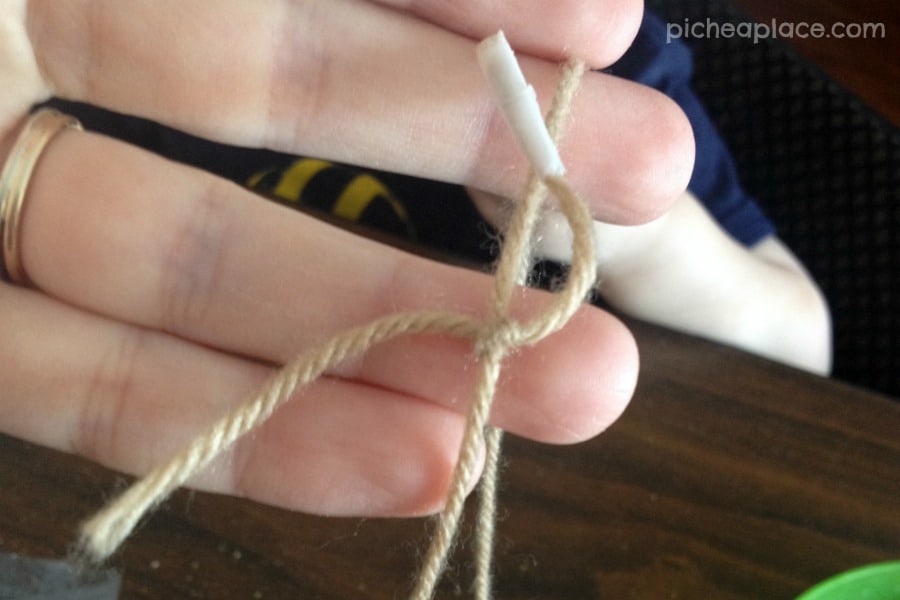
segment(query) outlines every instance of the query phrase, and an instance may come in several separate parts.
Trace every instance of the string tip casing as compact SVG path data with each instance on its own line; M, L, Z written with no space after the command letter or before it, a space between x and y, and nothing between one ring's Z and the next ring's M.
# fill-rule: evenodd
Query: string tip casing
M565 175L565 168L543 118L534 88L528 84L515 57L514 53L503 32L499 32L483 41L477 47L478 62L489 84L497 104L518 141L522 150L537 173L542 178Z

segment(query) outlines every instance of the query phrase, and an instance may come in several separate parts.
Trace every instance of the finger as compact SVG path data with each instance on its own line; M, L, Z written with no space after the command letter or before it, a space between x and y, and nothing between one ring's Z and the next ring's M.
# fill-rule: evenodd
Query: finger
M529 0L509 3L474 0L450 2L431 0L378 0L383 4L411 12L428 21L474 39L483 39L502 29L513 47L522 52L553 61L563 61L572 56L582 57L595 67L607 66L616 60L632 42L640 24L643 9L642 2L629 0L610 0L586 3L579 0L561 0L550 3L543 0Z
M6 433L69 452L75 452L119 470L142 474L171 455L259 386L270 369L161 334L119 324L55 302L37 294L0 285L0 355L7 357L0 372L0 427ZM220 457L191 484L206 490L241 495L298 510L325 514L374 515L421 514L435 510L441 503L461 439L462 417L446 409L389 391L327 378L296 394L272 419Z
M39 288L70 303L145 327L162 330L229 352L278 363L348 327L402 310L447 309L474 315L484 313L492 282L487 275L434 263L343 232L304 215L264 201L246 191L211 176L104 137L67 131L50 144L34 174L22 223L22 257L26 271ZM495 421L506 429L544 441L571 442L595 435L617 418L631 394L638 364L631 337L619 322L598 310L580 312L570 328L511 358L500 388ZM356 363L342 365L341 375L465 411L474 381L470 344L441 336L415 336L378 347ZM522 293L513 309L520 315L533 315L546 302L546 293Z
M26 19L27 2L21 1L4 3L2 7L2 20L0 20L0 88L3 92L0 96L0 145L15 127L17 119L23 115L33 103L49 92L41 78L24 24Z
M446 181L463 183L508 197L519 194L528 168L489 94L476 63L474 41L386 7L347 0L240 2L205 2L84 0L70 3L33 2L30 31L41 66L56 94L147 117L205 137L246 146L261 146ZM607 75L591 73L573 106L572 126L562 148L574 185L590 200L597 216L610 221L643 221L658 215L686 186L693 162L693 141L688 122L674 103L653 90ZM523 67L546 105L557 82L557 64L523 56Z

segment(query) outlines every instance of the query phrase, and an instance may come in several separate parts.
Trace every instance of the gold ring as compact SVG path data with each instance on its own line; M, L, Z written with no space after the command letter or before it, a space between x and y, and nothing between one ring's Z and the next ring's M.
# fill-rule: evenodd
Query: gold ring
M0 174L0 237L2 241L0 248L0 278L19 285L30 285L30 280L24 270L20 255L19 231L24 201L32 172L47 144L61 131L66 128L81 130L81 125L77 119L51 109L41 109L29 117L14 144L9 157Z

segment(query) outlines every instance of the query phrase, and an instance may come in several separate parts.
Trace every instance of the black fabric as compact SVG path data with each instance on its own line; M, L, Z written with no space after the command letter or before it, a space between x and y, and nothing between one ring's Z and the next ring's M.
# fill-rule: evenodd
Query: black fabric
M329 190L309 206L310 194L304 197L305 206L325 213L349 178L362 173L372 174L385 184L400 200L408 213L416 242L446 255L479 264L490 264L497 257L497 232L483 219L460 186L345 165L337 165L314 184ZM256 189L269 194L285 171L297 160L296 156L262 149L238 147L211 142L147 120L117 113L82 103L53 99L47 104L80 119L86 128L136 145L175 161L194 166L244 185L254 176L261 176ZM384 232L397 234L399 239L409 239L410 228L395 221L385 227L373 210L361 224L379 227ZM270 197L291 204L294 199Z
M900 132L779 40L762 40L757 44L747 38L713 39L687 39L695 58L694 86L733 153L742 180L775 223L780 235L805 263L829 299L834 319L835 377L900 397L900 308L898 279L900 258ZM647 8L657 11L667 22L706 21L739 23L751 21L724 0L648 0Z

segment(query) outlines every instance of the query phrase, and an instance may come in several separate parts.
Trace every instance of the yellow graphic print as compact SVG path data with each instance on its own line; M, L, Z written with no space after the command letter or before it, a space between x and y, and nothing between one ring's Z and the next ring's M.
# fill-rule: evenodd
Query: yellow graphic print
M333 215L354 222L365 222L380 228L392 229L411 238L415 237L413 224L404 205L388 187L375 175L319 159L299 158L284 169L269 169L256 173L247 180L247 185L251 188L274 195L277 199L293 204L313 205L328 211ZM309 198L311 184L314 180L320 184L317 197ZM386 214L390 215L391 223L384 223ZM379 215L366 218L367 212ZM322 197L324 191L332 197Z

